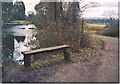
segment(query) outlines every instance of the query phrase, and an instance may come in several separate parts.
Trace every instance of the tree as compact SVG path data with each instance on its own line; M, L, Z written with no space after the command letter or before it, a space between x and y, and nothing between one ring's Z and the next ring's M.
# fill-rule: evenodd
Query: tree
M115 21L114 22L110 27L109 25L109 29L103 32L103 35L116 37L119 37L119 20L118 19Z
M25 20L25 6L23 2L21 1L19 2L15 2L14 7L14 14L15 20Z
M105 11L103 14L103 15L106 19L107 22L110 26L114 24L113 23L117 20L118 16L118 15L117 11L113 10L107 10L109 11Z
M110 29L108 30L106 30L103 34L103 35L112 36L119 37L119 21L117 11L113 10L107 10L109 11L105 11L103 14L104 17L105 15L106 19L106 20L108 24L105 26Z
M38 41L39 39L39 43L40 47L46 47L58 45L63 44L70 44L74 49L72 50L78 50L76 49L80 48L80 39L82 35L81 36L80 23L81 25L80 17L80 13L83 13L81 12L80 3L78 2L41 2L35 6L36 14L33 20L33 21L39 30L39 34L37 36Z
M27 20L31 21L35 15L34 16L34 12L30 11L29 10Z
M9 21L14 20L14 16L13 15L14 11L13 7L14 9L13 2L2 2L2 20L5 22L11 22Z
M20 2L16 2L14 5L13 2L2 2L2 20L5 22L9 22L15 20L25 20L25 6L23 2L22 1Z
M85 9L96 7L100 6L100 3L96 2L91 2L85 3L84 4L85 0L79 0L80 8L81 9L80 12L80 16L84 15L82 14L87 10Z

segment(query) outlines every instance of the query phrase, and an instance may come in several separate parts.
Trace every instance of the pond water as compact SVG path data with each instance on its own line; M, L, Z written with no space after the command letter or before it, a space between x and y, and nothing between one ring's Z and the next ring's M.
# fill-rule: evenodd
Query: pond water
M33 34L37 33L36 28L35 26L31 24L32 25L20 25L14 26L7 28L2 28L2 60L6 62L12 61L16 61L18 63L23 63L23 53L22 55L21 51L30 50L30 47L28 47L28 44L31 39L33 35Z

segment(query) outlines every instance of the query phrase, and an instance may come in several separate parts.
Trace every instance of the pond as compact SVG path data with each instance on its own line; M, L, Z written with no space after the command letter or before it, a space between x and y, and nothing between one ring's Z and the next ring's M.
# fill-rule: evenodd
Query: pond
M16 62L20 64L22 63L23 65L23 53L22 55L21 51L30 50L30 46L29 48L28 44L30 41L33 35L37 33L36 28L34 25L30 24L28 25L18 25L7 28L2 28L2 60L6 62L10 62L12 61Z

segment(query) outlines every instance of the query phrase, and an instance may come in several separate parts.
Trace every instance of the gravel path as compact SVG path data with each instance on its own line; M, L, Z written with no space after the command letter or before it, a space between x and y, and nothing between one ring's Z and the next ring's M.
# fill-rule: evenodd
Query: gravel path
M118 82L118 38L109 37L96 35L91 35L94 37L96 37L102 39L105 43L104 51L103 49L101 52L101 56L98 57L94 59L89 62L82 62L70 64L67 64L65 65L61 68L52 76L47 78L46 81L47 82Z
M95 58L90 61L86 62L72 63L65 63L65 62L54 65L48 67L44 67L37 69L29 71L24 72L19 70L19 67L18 69L12 68L6 67L10 70L9 71L3 78L3 82L118 82L118 38L109 37L96 35L91 35L94 37L100 38L101 39L105 42L104 49L105 50L101 50L101 55Z

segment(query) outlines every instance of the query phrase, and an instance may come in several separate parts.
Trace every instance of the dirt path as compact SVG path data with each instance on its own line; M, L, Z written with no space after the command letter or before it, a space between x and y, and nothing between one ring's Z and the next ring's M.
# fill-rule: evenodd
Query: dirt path
M17 69L15 68L7 67L7 71L9 68L9 70L3 78L3 82L118 82L118 38L109 37L94 35L91 36L95 37L100 38L105 42L105 46L104 50L101 51L101 55L92 60L88 62L70 63L62 63L54 65L48 67L44 67L37 69L25 72L21 71L18 67Z
M84 63L82 62L70 64L67 64L63 66L52 76L47 78L45 81L48 82L118 82L118 38L109 37L94 35L91 36L96 37L101 39L105 42L105 46L104 50L101 51L101 56L98 57L89 62L84 62Z

